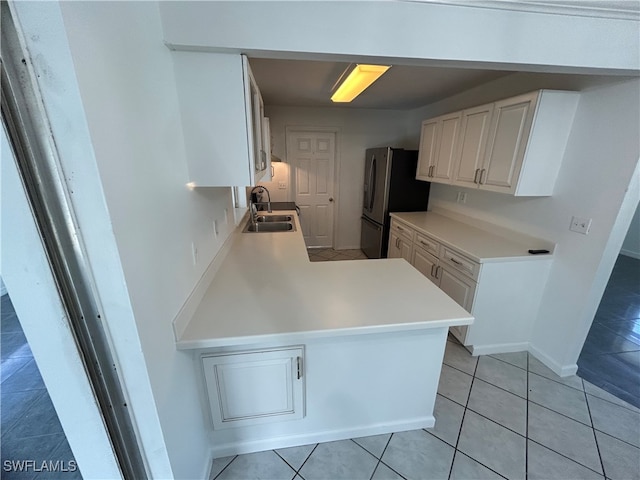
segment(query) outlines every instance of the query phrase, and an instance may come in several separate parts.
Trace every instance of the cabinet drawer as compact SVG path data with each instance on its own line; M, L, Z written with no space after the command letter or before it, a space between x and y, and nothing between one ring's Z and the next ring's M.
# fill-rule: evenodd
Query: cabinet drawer
M395 219L392 219L390 230L395 233L399 236L404 238L410 242L414 242L413 241L414 230L405 224L400 222Z
M457 271L462 273L477 281L480 269L479 264L461 255L455 251L445 246L443 246L440 258L442 262L450 266Z
M438 258L440 248L440 244L436 241L429 237L421 233L416 233L415 245L425 250Z

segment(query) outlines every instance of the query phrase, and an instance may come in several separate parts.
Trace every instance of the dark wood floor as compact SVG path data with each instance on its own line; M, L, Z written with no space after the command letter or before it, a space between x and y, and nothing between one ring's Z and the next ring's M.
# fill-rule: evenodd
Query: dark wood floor
M619 255L578 361L578 376L639 408L640 408L640 260L623 255Z

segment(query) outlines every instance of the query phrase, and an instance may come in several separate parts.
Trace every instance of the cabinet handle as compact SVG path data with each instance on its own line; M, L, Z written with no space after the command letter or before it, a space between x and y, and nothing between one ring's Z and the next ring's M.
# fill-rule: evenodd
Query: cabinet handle
M478 182L479 184L483 184L483 176L486 171L487 170L483 168L480 173L479 182Z
M302 357L298 356L297 359L297 379L301 379L302 375Z
M396 248L400 248L400 239L398 238L396 238L396 243L395 241Z
M435 264L432 264L430 274L433 278L434 276L435 278L434 269L436 266Z
M439 271L443 268L442 267L438 265L436 268L435 274L436 274L435 276L438 280L440 277L438 275Z
M433 164L430 168L430 175L428 176L432 177L434 176L433 171L435 166Z
M476 169L475 172L473 182L475 184L479 183L478 182L477 180L478 174L480 171L480 169Z
M425 246L427 247L431 246L429 244L421 240L420 239L420 243Z
M457 259L451 258L450 257L450 261L457 265L462 266L464 265L459 261L455 260Z
M397 230L404 232L404 229L400 226L396 226Z

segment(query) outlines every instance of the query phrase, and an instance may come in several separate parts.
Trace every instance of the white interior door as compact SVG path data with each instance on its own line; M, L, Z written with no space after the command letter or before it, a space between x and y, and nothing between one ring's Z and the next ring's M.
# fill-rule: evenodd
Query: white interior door
M334 197L335 145L335 132L296 131L287 135L287 157L292 167L292 176L294 191L294 200L300 208L300 222L307 247L333 247Z

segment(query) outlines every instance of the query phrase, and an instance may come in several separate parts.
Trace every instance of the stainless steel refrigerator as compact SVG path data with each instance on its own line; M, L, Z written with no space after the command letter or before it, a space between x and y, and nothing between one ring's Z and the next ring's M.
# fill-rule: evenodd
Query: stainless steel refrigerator
M386 258L387 254L390 223L389 212L427 211L430 183L421 181L415 179L418 155L417 151L386 147L366 150L365 167L363 213L361 219L361 248L368 258Z

